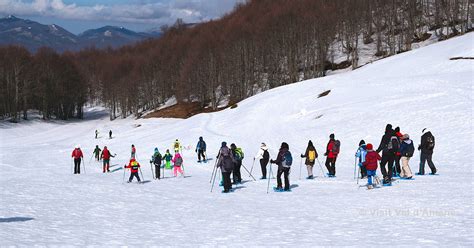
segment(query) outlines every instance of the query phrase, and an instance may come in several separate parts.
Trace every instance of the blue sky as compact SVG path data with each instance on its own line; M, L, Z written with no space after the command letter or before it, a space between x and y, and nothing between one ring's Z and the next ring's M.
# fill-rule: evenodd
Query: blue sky
M127 0L104 0L100 1L82 0L0 0L0 16L14 15L20 18L24 18L40 22L46 24L57 24L76 34L92 28L96 28L107 25L123 26L136 31L145 31L158 28L162 25L174 23L177 18L181 18L186 22L197 22L211 19L215 19L232 10L236 3L246 1L244 0Z

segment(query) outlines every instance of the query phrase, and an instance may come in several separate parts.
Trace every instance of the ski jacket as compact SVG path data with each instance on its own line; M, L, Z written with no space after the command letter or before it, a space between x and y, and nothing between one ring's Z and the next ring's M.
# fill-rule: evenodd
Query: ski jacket
M173 163L175 164L173 165L178 167L182 165L183 164L183 160L180 154L178 153L177 152L172 160Z
M196 146L196 151L199 150L206 151L206 144L204 140L199 140Z
M137 153L136 152L136 148L134 147L132 147L131 152L133 154Z
M421 149L421 153L426 154L433 154L434 146L433 147L432 149L429 148L429 144L428 139L431 138L432 138L433 142L433 146L434 144L435 146L435 139L431 132L429 131L428 131L422 135L421 139L421 143L419 149L420 151Z
M365 156L365 161L363 164L367 170L377 170L378 166L378 160L381 160L381 158L379 154L375 151L372 150L368 151L366 157Z
M101 150L100 148L96 147L93 153L98 156L100 154Z
M131 160L127 166L124 167L126 168L130 168L132 173L135 173L139 171L140 165L137 161L133 160Z
M79 159L79 158L83 157L83 154L81 150L79 149L81 148L78 148L74 149L72 153L72 157L75 159Z
M151 161L156 165L160 165L162 160L162 156L159 152L155 152L152 157L152 160Z
M269 160L268 148L265 146L261 146L259 150L255 156L254 159L264 160L262 162L265 164L267 164ZM267 153L267 156L265 156L265 153Z
M234 161L234 156L231 149L230 149L226 146L220 148L217 158L218 160L217 165L221 170L223 172L232 172L232 171L234 167L235 159Z
M105 149L102 151L101 157L102 159L109 160L111 156L112 157L113 157L110 152L107 148L103 148Z
M166 153L163 157L163 161L164 160L168 162L172 160L172 155L170 153Z
M359 166L362 166L366 159L367 152L365 143L364 145L361 145L358 149L355 155L356 159L357 157L359 161Z
M276 160L273 160L273 164L274 163L278 165L278 169L283 169L283 165L282 163L284 160L285 155L289 150L288 148L284 147L282 149L281 147L277 156Z
M391 129L387 130L386 130L384 135L382 137L379 146L376 151L378 154L381 150L383 156L394 155L396 154L394 153L392 153L388 148L389 143L393 141L391 139L394 135L396 138L396 136L395 132Z
M400 152L401 156L408 157L408 154L409 148L412 148L412 151L414 151L414 148L413 141L409 139L407 139L403 141L400 146Z
M305 161L305 165L308 165L313 166L315 164L317 157L318 159L318 154L314 146L308 146L305 152L302 157L306 158ZM310 161L309 157L309 153L310 151L314 151L315 153L315 159L312 161Z
M335 154L331 151L333 151L333 147L335 143L335 140L334 139L330 139L327 145L326 153L328 158L336 158L337 156L337 154Z

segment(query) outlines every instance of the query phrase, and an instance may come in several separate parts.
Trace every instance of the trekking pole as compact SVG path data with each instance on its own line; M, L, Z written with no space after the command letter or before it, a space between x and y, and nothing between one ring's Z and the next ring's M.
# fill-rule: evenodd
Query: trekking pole
M255 182L256 180L246 167L242 164L242 167L250 174L248 175L254 179Z
M161 167L162 171L162 178L164 178L165 169L165 165L163 165L162 169ZM162 166L161 164L160 167Z
M356 179L356 171L357 161L357 157L355 158L354 169L354 179Z
M359 180L360 176L359 178L360 166L357 171L357 175L358 173L357 178L357 184L359 184Z
M124 170L123 174L122 185L124 182L125 178L125 174L126 168L123 168L123 172Z
M139 166L139 170L142 177L142 180L145 181L145 180L142 173L141 168Z
M153 179L156 179L154 173L153 168L152 161L150 161L150 166L152 174Z
M251 168L250 172L250 176L251 176L251 172L252 173L255 162L255 158L254 158Z
M215 173L212 181L210 193L211 192L213 191L214 183L215 185L215 180L217 173L217 169L221 169L216 167L216 173Z
M319 160L319 158L317 158L318 163L322 174L323 174L324 177L326 177L326 174L325 174L321 164Z
M84 170L84 174L86 174L86 169L85 164L83 160L83 159L79 162L82 163ZM80 165L79 166L80 168Z
M216 158L216 161L214 165L213 171L211 175L210 182L208 183L211 183L213 179L215 172L217 169L216 165L217 165L218 160Z
M95 153L93 153L90 158L89 162L87 163L90 165L92 158L94 154Z
M302 168L302 157L300 160L300 167L299 176L299 180L301 180Z
M268 179L267 188L267 195L269 192L270 182L272 175L272 164L270 163L269 175Z
M74 168L75 166L74 159L71 158L71 163L72 161L71 168L71 173L74 174Z

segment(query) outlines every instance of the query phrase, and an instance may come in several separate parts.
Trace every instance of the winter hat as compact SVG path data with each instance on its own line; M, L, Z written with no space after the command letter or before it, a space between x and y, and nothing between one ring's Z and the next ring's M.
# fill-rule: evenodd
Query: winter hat
M423 128L422 133L423 134L427 133L428 131L429 133L429 129L425 128Z
M156 152L158 152L159 151L157 147L153 150Z
M202 141L203 139L203 137L199 137L199 140Z
M392 125L391 124L387 124L385 130L386 131L391 131L392 129Z
M366 146L367 150L373 150L373 145L370 143L369 142Z
M134 147L133 143L131 146Z
M281 145L281 148L284 148L289 149L289 145L285 142L284 141Z
M362 140L359 142L359 146L361 146L365 144L365 142L366 141Z
M334 133L333 133L332 134L331 133L329 137L331 138L329 139L334 139L335 137Z
M313 147L314 147L314 146L311 140L309 140L308 145L308 146Z
M393 130L396 132L400 132L400 127L397 127Z
M227 146L227 144L224 140L221 144L221 147L223 147Z
M107 149L107 146L104 146L104 149Z
M409 134L404 134L402 137L403 140L408 139L410 138Z
M235 144L233 143L230 145L231 149L236 149L237 148Z
M261 144L261 148L265 150L267 149L267 148L266 144L262 142Z

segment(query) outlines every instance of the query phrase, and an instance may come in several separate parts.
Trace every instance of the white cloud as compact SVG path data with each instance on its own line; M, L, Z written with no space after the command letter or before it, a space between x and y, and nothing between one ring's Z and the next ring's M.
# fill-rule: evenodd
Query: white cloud
M62 19L97 21L107 21L133 23L139 23L154 24L158 25L171 23L178 18L182 18L186 22L195 22L205 20L214 19L231 10L236 2L242 2L245 0L179 0L171 1L167 0L155 1L131 1L127 4L109 4L111 5L100 4L89 6L73 4L66 4L61 0L35 0L27 2L20 0L0 0L0 14L7 15L11 14L21 16L37 16L52 17Z

